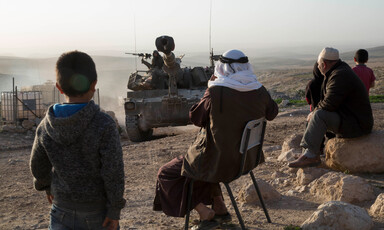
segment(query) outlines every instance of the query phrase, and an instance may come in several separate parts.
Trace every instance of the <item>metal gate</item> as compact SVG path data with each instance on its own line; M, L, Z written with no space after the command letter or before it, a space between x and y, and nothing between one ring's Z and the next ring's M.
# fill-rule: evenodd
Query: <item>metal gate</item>
M22 91L18 92L1 92L1 117L3 123L16 123L19 121L31 119L40 118L44 115L44 108L42 102L42 93L39 91Z

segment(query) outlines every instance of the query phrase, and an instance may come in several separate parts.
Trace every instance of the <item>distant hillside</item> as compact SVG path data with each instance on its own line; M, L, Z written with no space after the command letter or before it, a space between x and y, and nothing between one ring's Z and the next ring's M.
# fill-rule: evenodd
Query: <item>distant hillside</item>
M287 57L286 55L282 56L273 56L262 58L250 58L250 61L256 71L261 70L269 70L278 69L280 70L288 68L288 69L297 68L303 68L312 67L316 60L318 54L313 54L312 57L307 55L295 54L293 52L291 57ZM366 49L369 53L369 63L378 62L382 62L384 58L384 45L379 47L368 48ZM350 52L341 53L340 56L341 59L351 65L353 65L353 58L356 51L348 51Z
M365 49L368 51L369 55L369 59L382 58L384 58L384 46L378 46L380 47L366 48L362 47L360 48ZM355 53L359 48L358 48L354 51L352 51L344 53L341 54L341 58L344 60L352 59L352 61L355 54Z

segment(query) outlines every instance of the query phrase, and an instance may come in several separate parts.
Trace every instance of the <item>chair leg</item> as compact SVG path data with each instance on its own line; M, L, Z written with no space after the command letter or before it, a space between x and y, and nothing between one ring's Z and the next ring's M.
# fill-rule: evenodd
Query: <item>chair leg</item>
M232 204L234 208L240 224L242 229L243 230L245 230L246 229L242 218L238 208L235 200L231 190L228 183L224 183L225 186L230 197Z
M259 198L261 204L264 211L266 217L268 221L268 223L271 223L271 219L270 218L267 210L265 205L260 191L257 184L256 180L252 171L250 171L250 175L252 179L253 183Z
M187 207L185 220L185 224L184 229L187 230L189 229L189 221L191 206L192 194L193 190L193 186L194 180L191 180L188 187L187 200Z

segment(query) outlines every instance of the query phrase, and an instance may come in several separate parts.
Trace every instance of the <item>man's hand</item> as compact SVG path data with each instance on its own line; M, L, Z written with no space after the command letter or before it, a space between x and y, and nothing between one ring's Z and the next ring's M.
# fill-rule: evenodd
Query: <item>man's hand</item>
M49 203L52 204L52 202L54 198L54 196L49 194L47 194L47 198Z
M313 111L309 113L307 117L307 122L308 122L312 119L313 113Z
M107 217L106 217L104 221L102 226L105 227L107 227L108 230L116 230L119 225L119 220L113 220Z

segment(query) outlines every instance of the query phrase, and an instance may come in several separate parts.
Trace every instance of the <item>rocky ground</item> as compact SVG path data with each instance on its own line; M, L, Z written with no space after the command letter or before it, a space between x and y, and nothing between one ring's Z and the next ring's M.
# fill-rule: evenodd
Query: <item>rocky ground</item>
M152 211L152 205L157 171L160 166L177 156L185 153L188 147L192 142L198 129L193 126L163 128L155 130L152 140L140 143L133 143L123 138L122 143L124 156L126 183L125 197L128 205L122 210L121 223L121 229L182 229L184 219L168 217L162 213ZM277 118L267 124L264 148L267 162L254 170L255 176L273 185L282 196L280 200L266 203L272 223L268 223L261 208L255 205L240 204L240 209L248 229L283 229L288 225L300 226L316 209L322 203L307 192L297 192L296 171L288 168L285 163L278 162L277 158L281 152L281 147L285 138L294 133L302 133L305 126L305 118L308 113L308 107L296 107L280 108L280 113ZM16 133L0 132L0 229L46 229L48 225L50 207L43 192L38 192L33 189L32 180L28 165L30 152L33 139L33 132L25 133ZM374 113L375 123L374 129L384 130L384 103L379 104L372 104ZM374 184L376 194L384 193L384 174L366 175L360 175ZM233 222L221 229L240 229L233 209L224 188L223 189L225 199L230 212L233 216ZM248 177L244 176L230 185L236 197L241 188L252 181ZM373 217L374 223L374 229L384 228L384 217ZM374 201L357 204L367 210ZM197 214L192 211L192 220L197 219Z

